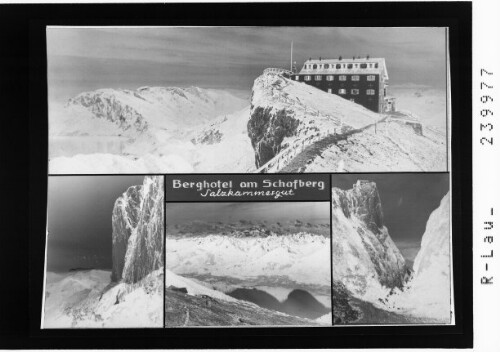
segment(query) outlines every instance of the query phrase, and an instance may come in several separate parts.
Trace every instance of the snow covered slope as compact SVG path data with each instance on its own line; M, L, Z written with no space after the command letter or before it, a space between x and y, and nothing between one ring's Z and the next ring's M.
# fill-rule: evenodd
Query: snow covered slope
M334 94L329 94L309 85L291 80L274 73L265 73L255 80L252 93L251 116L248 125L248 132L255 154L255 167L260 167L276 157L280 160L277 171L295 172L338 171L350 172L389 171L446 171L446 137L444 132L431 127L423 126L423 135L418 133L402 119L398 119L388 114L378 114ZM324 141L327 136L331 141L326 145L317 145L307 156L302 152L307 146ZM300 158L300 166L290 171L284 168L295 159Z
M248 131L255 153L255 161L258 168L270 160L281 150L286 148L296 140L303 140L323 132L340 132L342 128L347 129L361 128L384 118L368 110L361 106L350 102L336 95L326 93L314 87L287 79L276 73L264 73L255 80L252 92L252 104L251 115L248 125Z
M417 317L429 318L442 323L450 323L452 306L451 299L451 269L450 246L450 198L449 193L442 200L440 206L432 212L427 223L425 232L422 238L421 248L415 259L413 276L402 290L398 290L395 294L387 297L386 308L394 310L398 310Z
M391 288L403 286L406 271L404 258L392 240L383 222L383 212L376 184L372 182L358 181L351 190L346 191L336 188L332 188L332 261L333 281L341 282L354 296L367 301L375 301L384 296Z
M43 328L93 328L154 327L158 328L163 326L163 268L151 273L135 284L121 283L115 285L111 284L111 275L109 271L96 270L72 272L63 274L47 273L46 291L45 295Z
M431 87L418 85L399 85L399 86L390 86L390 94L396 97L396 106L398 110L404 110L409 111L418 116L423 124L431 126L434 126L444 132L446 128L446 93L445 89L436 89Z
M395 119L390 119L377 124L377 128L373 127L359 133L354 134L348 138L330 146L314 155L305 167L303 172L325 172L334 170L338 172L354 172L361 171L365 172L410 171L441 171L446 170L446 137L445 133L428 126L423 125L423 135L416 134L413 128Z
M233 113L220 116L213 121L203 126L194 132L192 140L193 144L193 167L197 170L203 170L203 172L238 171L245 172L254 170L254 153L247 132L247 123L250 111L248 106Z
M113 245L112 249L113 261L113 270L112 281L136 282L155 270L163 266L163 234L164 230L163 207L163 178L158 176L145 176L143 185L130 187L122 196L117 199L114 206L112 218L113 234Z
M246 105L244 101L224 91L216 90L206 90L195 87L186 88L168 87L144 87L133 91L129 90L103 89L83 93L69 100L67 106L83 107L92 113L94 117L112 122L125 132L130 129L140 132L154 127L172 130L182 127L196 126L209 121L215 117L240 109Z
M73 98L63 107L55 105L51 106L49 114L49 152L51 173L114 173L151 172L233 171L246 171L245 153L253 155L246 132L246 126L248 109L244 109L248 102L221 90L202 89L196 87L182 88L145 87L135 91L127 90L103 89L83 93ZM222 138L210 142L210 148L206 148L208 139L202 137L209 130L217 131ZM227 165L242 169L226 170ZM206 155L212 156L207 160Z
M166 267L179 275L187 274L235 277L242 280L254 278L261 276L278 276L285 277L297 283L312 284L326 286L330 286L330 262L329 257L330 243L327 237L305 233L300 233L291 235L272 235L265 237L236 237L215 234L204 236L197 236L185 238L166 237Z

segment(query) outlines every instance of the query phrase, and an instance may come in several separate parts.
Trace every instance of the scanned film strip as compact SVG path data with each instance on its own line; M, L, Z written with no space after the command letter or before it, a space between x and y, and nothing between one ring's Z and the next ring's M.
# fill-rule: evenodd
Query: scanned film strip
M42 328L90 328L289 327L348 328L379 326L455 325L454 309L449 159L448 34L447 27L107 27L49 27L47 33L49 108L49 186Z

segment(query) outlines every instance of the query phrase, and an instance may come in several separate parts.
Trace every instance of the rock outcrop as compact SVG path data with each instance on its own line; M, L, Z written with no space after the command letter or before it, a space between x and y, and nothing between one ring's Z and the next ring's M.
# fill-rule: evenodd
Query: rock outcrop
M112 281L123 281L129 283L135 283L163 265L163 247L164 217L163 179L157 176L153 177L146 176L142 185L132 186L116 200L112 214L113 238L112 256L113 258Z
M148 124L146 120L133 106L126 104L111 90L103 90L105 89L92 92L85 92L69 100L67 104L69 106L74 105L78 106L79 105L89 110L95 117L105 119L116 124L121 129L124 131L131 129L140 132L147 130ZM137 93L133 93L129 91L123 91L137 98L138 97Z
M300 122L292 116L293 115L285 109L274 111L271 107L265 108L259 106L252 110L248 126L248 134L255 152L255 165L258 168L266 163L283 149L282 143L285 137L291 137L295 135Z
M258 168L266 163L283 150L287 148L296 148L302 141L306 142L322 133L329 133L340 132L342 128L347 129L358 128L374 122L381 117L359 105L353 103L333 94L329 94L309 85L294 81L276 73L265 73L255 80L252 91L250 118L248 122L248 134L255 152L255 163Z
M389 289L403 286L406 271L405 260L401 253L392 240L383 222L383 209L375 182L357 181L351 190L332 189L332 246L333 264L332 268L334 281L340 281L355 296L368 300L374 300L383 295Z

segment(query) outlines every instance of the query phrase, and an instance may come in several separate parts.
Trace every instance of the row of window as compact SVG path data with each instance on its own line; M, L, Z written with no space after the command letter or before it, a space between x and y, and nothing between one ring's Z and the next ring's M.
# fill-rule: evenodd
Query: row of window
M378 68L378 63L344 63L340 64L305 64L304 67L306 69L348 69L359 68L363 69L370 68Z
M375 90L373 89L367 89L366 91L366 95L375 95ZM359 95L359 89L351 89L351 95ZM347 94L347 90L345 89L339 89L338 92L338 94L343 95ZM331 93L331 91L329 88L328 92Z
M357 75L353 75L349 77L351 77L351 81L359 81L361 76ZM339 81L346 81L348 76L344 75L339 75ZM375 75L368 75L367 77L367 81L375 81ZM322 75L315 75L314 78L315 81L321 81L323 77ZM332 81L334 80L334 76L332 75L326 75L326 80L328 81ZM312 76L308 75L305 75L304 78L305 81L311 81ZM295 76L295 80L299 80L299 76Z

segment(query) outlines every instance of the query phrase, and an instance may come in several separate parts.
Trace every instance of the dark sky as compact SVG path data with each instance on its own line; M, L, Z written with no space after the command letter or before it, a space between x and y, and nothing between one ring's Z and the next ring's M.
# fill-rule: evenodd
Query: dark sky
M292 221L298 220L317 224L329 223L329 202L263 202L253 202L249 203L175 203L167 204L166 211L167 224L180 224L187 223L197 220L209 222L219 222L228 223L237 222L241 220L260 222L266 221L270 223Z
M49 178L48 201L48 225L47 270L57 272L66 271L72 268L82 267L89 268L110 269L112 264L111 259L112 223L111 219L114 202L129 186L142 184L144 176L53 176Z
M353 184L358 180L367 180L375 182L379 191L384 215L384 221L391 237L407 259L413 260L420 246L420 242L428 219L432 211L438 207L442 199L449 189L449 174L443 174L421 173L419 174L335 174L332 178L332 186L344 189L351 189Z
M55 102L63 102L81 92L101 88L117 88L136 89L142 86L198 86L204 88L219 88L237 91L248 98L254 80L267 67L290 67L290 42L294 41L294 60L299 68L310 57L336 58L340 55L346 57L357 55L386 58L391 85L418 84L441 88L445 87L445 28L368 28L302 27L222 27L189 28L175 27L139 28L77 28L49 27L47 31L49 98Z

